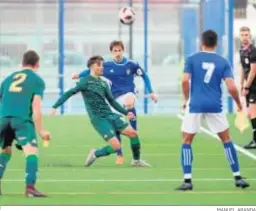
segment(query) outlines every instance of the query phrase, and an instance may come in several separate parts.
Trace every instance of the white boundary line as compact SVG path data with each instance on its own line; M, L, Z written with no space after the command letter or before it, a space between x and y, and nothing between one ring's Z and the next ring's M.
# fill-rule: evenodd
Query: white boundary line
M71 183L80 182L78 183L85 182L83 183L90 182L94 182L98 183L105 182L128 182L126 183L135 182L180 182L184 180L182 179L71 179L45 179L41 180L38 180L38 182L43 183L56 183L67 182ZM219 182L234 181L234 179L232 178L203 178L199 179L193 179L193 181L202 182ZM3 180L3 182L24 182L24 179L5 179L7 180ZM249 178L246 180L251 181L256 181L256 178Z
M235 144L234 145L235 149L241 153L254 160L256 160L256 155ZM201 126L200 129L206 134L214 138L215 138L220 141L219 137L217 135L213 133L209 130ZM178 114L177 117L182 120L183 120L184 116L180 114Z
M48 167L40 167L40 173L41 171L54 172L66 172L67 170L67 168L61 167L57 168L53 168L50 166ZM225 168L193 168L193 170L198 171L229 171L229 169ZM68 168L69 173L70 172L74 172L75 171L81 173L82 171L85 172L85 167L81 166L82 167L72 168ZM182 169L178 168L164 168L160 170L163 171L179 171ZM102 170L111 172L114 169L110 168L102 168L98 169L92 169L95 171L102 171ZM5 171L10 172L24 172L24 169L8 169ZM243 168L243 171L255 171L256 173L256 168L254 167L246 167L248 168ZM120 171L129 171L132 169L130 168L121 168L117 170ZM143 171L150 171L155 170L154 168L144 168Z

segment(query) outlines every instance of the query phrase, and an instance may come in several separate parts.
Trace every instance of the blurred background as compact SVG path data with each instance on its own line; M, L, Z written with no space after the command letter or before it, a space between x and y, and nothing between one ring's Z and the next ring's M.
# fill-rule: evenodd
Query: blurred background
M254 40L256 36L256 1L242 0L105 0L0 0L0 76L1 80L11 72L18 70L22 53L28 49L33 49L38 51L41 57L41 68L39 74L44 77L47 87L44 102L44 112L47 113L54 102L61 93L75 84L70 75L75 72L79 72L86 68L86 60L93 54L102 54L106 59L110 58L109 49L109 44L112 40L119 39L124 41L127 55L141 64L146 70L150 76L155 90L159 97L159 102L156 106L151 102L146 100L144 94L144 83L140 78L136 79L136 86L138 90L138 101L137 108L140 114L175 114L179 112L182 99L179 80L182 72L182 66L186 57L199 49L199 33L205 29L213 29L217 31L220 38L218 52L227 58L234 66L234 71L237 79L240 68L238 56L240 47L239 36L239 27L244 26L250 26ZM119 8L126 5L132 5L136 12L136 20L132 27L121 25L118 18L118 12ZM69 100L61 111L66 114L80 114L85 113L82 98L78 95ZM232 111L232 106L225 95L224 103L226 111Z

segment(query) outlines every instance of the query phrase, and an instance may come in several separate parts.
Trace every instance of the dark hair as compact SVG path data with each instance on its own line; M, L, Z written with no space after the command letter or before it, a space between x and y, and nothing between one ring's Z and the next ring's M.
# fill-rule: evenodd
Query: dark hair
M87 62L87 67L90 68L93 64L101 62L105 61L104 60L102 56L97 56L99 55L95 56L92 56Z
M23 55L22 64L25 66L34 66L38 63L40 58L37 52L33 50L30 50L26 51Z
M246 26L244 26L240 28L240 32L249 32L250 34L250 28Z
M212 48L216 46L218 41L218 37L217 33L213 30L207 30L203 32L201 36L201 38L203 45L205 45L207 47Z
M119 46L123 49L121 50L124 50L124 45L122 41L115 40L111 42L109 47L110 51L112 51L114 47Z

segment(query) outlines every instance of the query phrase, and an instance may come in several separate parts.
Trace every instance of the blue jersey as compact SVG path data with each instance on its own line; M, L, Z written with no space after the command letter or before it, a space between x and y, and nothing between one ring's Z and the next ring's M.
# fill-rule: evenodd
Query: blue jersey
M184 72L191 74L190 94L189 105L189 113L218 113L222 112L222 93L221 84L223 79L229 78L233 78L232 70L230 65L226 59L219 55L213 52L200 52L188 57L188 58L185 64Z
M104 69L103 76L110 80L112 84L111 89L114 98L116 98L120 96L129 92L135 92L135 87L134 80L135 76L141 76L145 82L146 86L148 92L151 93L153 92L150 81L147 75L137 62L135 62L126 58L123 58L121 62L117 63L115 60L105 61L103 65ZM89 74L89 69L87 69L79 74L79 78L85 76Z

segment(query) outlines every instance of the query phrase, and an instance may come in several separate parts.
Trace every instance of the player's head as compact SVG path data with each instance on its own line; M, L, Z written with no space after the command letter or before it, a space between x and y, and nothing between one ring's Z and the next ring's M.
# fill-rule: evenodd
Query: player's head
M22 64L23 67L27 67L32 69L36 71L39 67L39 62L40 58L36 51L32 50L30 50L26 51L23 55Z
M201 40L202 50L213 51L214 51L217 46L218 42L218 36L216 32L212 30L207 30L203 32L201 36Z
M124 45L122 41L115 40L110 43L110 47L109 47L112 54L113 59L116 61L121 61L123 57L124 51Z
M102 56L94 56L90 58L87 63L88 68L91 70L94 75L99 76L103 75L103 62L104 60Z
M251 40L251 37L250 28L245 26L243 27L241 27L240 30L240 40L243 45L247 45L250 44Z

